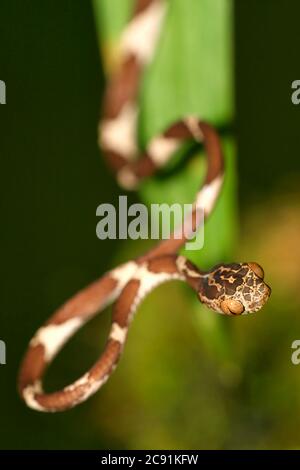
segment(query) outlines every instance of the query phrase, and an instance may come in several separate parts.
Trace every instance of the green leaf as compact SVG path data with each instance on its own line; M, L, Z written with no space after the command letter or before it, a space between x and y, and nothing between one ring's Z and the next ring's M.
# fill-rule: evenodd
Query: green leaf
M170 0L168 4L168 13L154 60L145 73L140 92L140 100L141 110L139 124L139 134L140 140L143 146L155 135L159 134L172 123L189 114L194 114L216 126L227 126L233 117L233 107L232 0ZM189 251L185 255L203 268L208 268L218 262L231 260L236 240L237 228L235 154L234 138L228 135L222 141L226 163L226 176L224 186L216 207L205 226L205 240L203 249L197 252ZM146 203L192 203L205 172L205 159L202 151L191 158L178 172L174 172L169 178L154 177L143 183L139 192L142 200ZM93 0L102 40L111 46L117 44L119 34L130 17L131 0ZM230 347L227 334L223 323L218 321L216 315L209 321L204 320L213 313L208 311L198 323L200 334L205 338L207 347L218 357L222 358L222 351ZM190 301L190 310L202 313L200 308ZM176 159L184 157L180 153ZM104 50L109 53L110 47Z

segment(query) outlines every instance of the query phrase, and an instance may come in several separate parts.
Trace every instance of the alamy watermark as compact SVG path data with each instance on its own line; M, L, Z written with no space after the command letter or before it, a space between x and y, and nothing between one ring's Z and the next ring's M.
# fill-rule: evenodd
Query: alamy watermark
M5 365L6 363L6 345L4 341L2 340L0 340L0 365Z
M4 341L2 340L0 340L0 365L5 365L6 363L6 345ZM0 104L6 104L6 85L4 81L2 80L0 80Z
M300 340L294 340L291 346L292 349L294 350L291 355L291 362L295 365L299 365L300 363Z
M0 80L0 104L6 104L6 85L4 81Z
M165 203L161 204L151 204L149 209L145 204L137 203L128 206L127 196L119 196L119 204L117 210L113 204L107 203L100 204L97 208L96 213L102 219L97 223L96 230L96 234L99 239L125 239L129 238L134 240L143 239L166 240L172 236L176 239L181 239L183 236L187 241L184 246L188 250L198 250L202 248L204 244L204 209L198 209L192 218L194 206L191 204L183 204L175 203L171 205Z
M291 85L292 90L294 90L291 95L291 100L294 105L299 105L300 103L300 80L294 80Z

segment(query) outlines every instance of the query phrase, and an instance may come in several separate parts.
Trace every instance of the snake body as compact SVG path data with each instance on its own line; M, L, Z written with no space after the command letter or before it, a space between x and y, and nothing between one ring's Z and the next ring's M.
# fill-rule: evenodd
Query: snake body
M177 253L187 240L189 231L198 229L199 224L197 216L200 209L206 217L211 213L221 189L224 175L223 158L219 138L213 127L193 116L189 116L170 126L165 132L151 140L143 154L134 159L138 154L136 143L136 126L138 114L137 94L142 72L152 58L166 10L165 0L137 0L131 20L120 38L120 64L109 82L104 100L103 116L99 128L99 141L106 159L121 185L129 190L135 188L143 178L148 177L167 162L184 141L191 140L203 143L207 157L207 169L205 179L196 196L192 212L187 216L182 225L168 240L163 240L147 253L135 260L129 261L110 271L78 293L55 312L49 320L39 329L31 340L20 369L19 380L19 393L28 406L36 410L49 412L60 411L70 408L84 401L93 394L107 381L117 364L123 350L131 321L140 303L150 291L162 283L173 280L179 280L188 283L198 296L199 300L213 310L226 315L238 315L258 311L270 297L270 288L263 282L264 270L256 263L236 263L219 265L206 272L200 270L186 258ZM44 393L41 379L48 365L71 336L97 313L113 302L112 323L103 353L90 370L72 384L54 393Z

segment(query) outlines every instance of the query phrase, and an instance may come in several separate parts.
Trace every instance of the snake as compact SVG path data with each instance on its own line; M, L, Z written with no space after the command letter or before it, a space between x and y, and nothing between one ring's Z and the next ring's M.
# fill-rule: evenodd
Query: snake
M211 213L218 199L225 175L224 160L219 136L213 126L193 115L189 115L170 125L163 133L151 139L145 150L140 151L137 144L138 96L139 86L144 69L151 61L155 51L167 9L167 0L136 0L132 15L119 38L119 62L108 82L103 102L102 117L99 124L99 142L104 156L120 185L127 190L136 189L141 182L165 165L185 141L192 141L203 145L207 161L205 178L196 195L192 210L183 220L179 233L177 228L168 239L161 240L151 249L140 257L126 262L111 270L77 293L56 310L44 325L39 328L31 340L20 367L18 382L18 389L21 397L30 408L44 412L57 412L71 408L85 401L105 384L116 367L122 354L132 319L142 301L154 288L168 281L178 280L187 283L195 292L200 302L216 312L230 316L239 316L258 311L265 305L272 291L264 281L264 270L257 262L219 264L207 271L202 271L178 251L186 242L190 229L199 229L198 212L203 211L205 220ZM113 304L110 329L102 354L90 369L74 382L55 392L47 393L43 390L42 380L47 368L64 345L84 324L110 304Z

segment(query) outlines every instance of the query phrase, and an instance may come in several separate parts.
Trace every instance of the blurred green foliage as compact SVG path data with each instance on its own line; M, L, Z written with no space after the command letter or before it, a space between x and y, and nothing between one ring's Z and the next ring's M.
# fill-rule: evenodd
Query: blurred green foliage
M150 138L166 129L169 125L184 116L194 114L217 125L229 125L233 114L232 79L233 74L232 51L232 2L227 0L208 1L186 0L174 0L168 3L168 12L153 63L146 71L140 94L140 102L141 110L139 123L141 144L144 145ZM237 233L236 210L236 183L233 138L229 136L222 141L226 163L226 177L221 197L212 216L205 225L205 240L203 250L184 253L193 261L200 263L201 268L209 268L218 262L231 260ZM152 178L144 182L140 190L140 198L148 204L155 203L192 203L204 176L206 164L203 152L198 152L173 175L163 178ZM117 49L122 29L130 18L131 1L117 0L93 0L95 9L104 63L110 63L109 55ZM228 349L227 332L217 320L212 318L203 323L201 319L204 308L200 305L193 303L191 298L189 309L199 316L199 331L211 353L220 357L224 348ZM177 158L184 160L184 151Z

